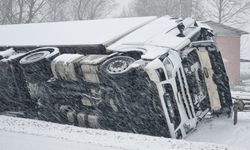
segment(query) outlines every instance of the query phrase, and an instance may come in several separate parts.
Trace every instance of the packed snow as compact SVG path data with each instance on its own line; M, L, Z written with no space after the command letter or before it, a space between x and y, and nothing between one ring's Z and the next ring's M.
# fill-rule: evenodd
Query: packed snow
M43 150L58 150L56 149L65 150L76 150L80 149L103 150L107 149L112 150L153 150L151 149L164 150L243 150L240 148L220 145L220 144L201 143L193 142L189 142L182 140L169 139L160 137L153 137L149 136L115 132L93 129L88 129L82 128L66 125L62 125L40 121L25 119L8 117L6 116L0 116L0 150L26 150L30 149ZM243 137L247 138L247 135ZM241 132L238 134L242 134Z

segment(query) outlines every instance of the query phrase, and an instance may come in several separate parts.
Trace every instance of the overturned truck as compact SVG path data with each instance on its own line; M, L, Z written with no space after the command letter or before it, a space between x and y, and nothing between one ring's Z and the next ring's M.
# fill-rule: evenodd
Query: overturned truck
M167 16L159 18L152 17L113 19L86 21L14 25L5 25L0 27L0 44L1 48L0 55L0 108L1 114L37 119L53 122L73 125L84 127L126 132L175 138L182 138L195 128L199 121L208 113L215 115L225 114L230 115L232 103L228 79L220 52L217 48L213 38L213 31L209 26L189 18L182 20Z

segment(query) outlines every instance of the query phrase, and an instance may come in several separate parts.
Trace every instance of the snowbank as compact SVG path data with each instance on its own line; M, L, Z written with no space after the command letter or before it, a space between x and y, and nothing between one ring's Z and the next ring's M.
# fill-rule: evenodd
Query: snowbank
M204 143L196 143L179 140L170 139L140 135L107 131L91 129L80 128L66 125L62 125L40 121L8 117L4 116L0 116L0 149L9 150L31 149L44 150L44 149L48 150L52 149L54 150L58 149L62 150L69 149L73 150L76 149L106 150L107 149L111 150L115 149L120 150L149 150L147 149L156 150L213 150L235 150L235 149L227 147L220 145Z

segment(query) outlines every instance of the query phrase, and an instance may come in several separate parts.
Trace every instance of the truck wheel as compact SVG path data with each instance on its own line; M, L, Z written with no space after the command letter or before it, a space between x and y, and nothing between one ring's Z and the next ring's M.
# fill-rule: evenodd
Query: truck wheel
M105 73L111 75L122 74L128 71L129 69L129 67L134 61L135 63L135 59L131 58L133 57L123 56L116 56L118 57L114 57L104 62L101 66L101 70Z
M20 63L23 64L28 64L43 60L44 58L45 60L45 57L49 54L51 53L48 51L37 51L39 52L32 53L26 56L20 60Z
M47 80L53 76L52 73L50 65L52 60L57 56L59 55L59 49L57 48L40 48L32 51L26 56L24 57L20 60L20 64L24 73L27 82L28 82L33 84L42 82Z

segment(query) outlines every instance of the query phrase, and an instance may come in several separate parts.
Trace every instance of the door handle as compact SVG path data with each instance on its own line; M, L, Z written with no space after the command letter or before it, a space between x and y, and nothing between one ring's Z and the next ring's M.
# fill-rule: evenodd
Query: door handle
M209 75L208 70L205 66L203 69L205 77L208 78L209 78Z

